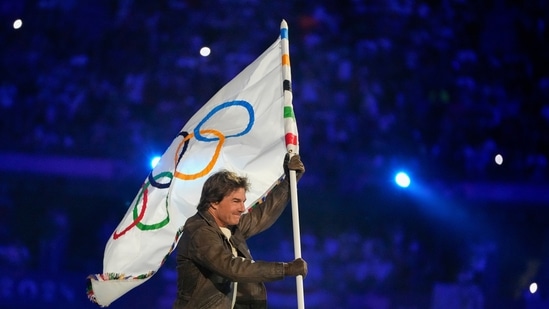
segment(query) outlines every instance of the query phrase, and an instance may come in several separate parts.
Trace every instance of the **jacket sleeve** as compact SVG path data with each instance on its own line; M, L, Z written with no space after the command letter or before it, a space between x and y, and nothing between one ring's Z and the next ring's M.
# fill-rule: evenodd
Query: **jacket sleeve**
M248 212L241 217L238 227L246 239L267 229L278 219L284 210L288 203L290 198L290 191L289 178L286 177L276 185L268 194L263 202L248 209Z
M283 263L277 262L266 262L260 261L256 262L246 258L233 256L228 241L220 233L215 230L215 227L208 226L195 231L191 238L191 245L196 262L212 272L231 281L244 282L261 282L279 280L284 277L284 270Z

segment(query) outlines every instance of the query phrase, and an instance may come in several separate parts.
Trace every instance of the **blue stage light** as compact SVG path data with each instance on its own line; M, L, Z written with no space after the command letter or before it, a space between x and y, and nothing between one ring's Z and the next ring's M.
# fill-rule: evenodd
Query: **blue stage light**
M159 156L155 156L151 161L151 168L153 168L153 170L158 163L161 157Z
M411 181L409 176L404 172L398 172L395 177L395 181L397 185L403 188L406 188L410 185Z

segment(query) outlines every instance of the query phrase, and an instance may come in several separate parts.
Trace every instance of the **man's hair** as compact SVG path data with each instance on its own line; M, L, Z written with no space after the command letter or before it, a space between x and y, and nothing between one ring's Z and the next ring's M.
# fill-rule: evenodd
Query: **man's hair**
M197 210L204 211L208 209L211 205L211 203L220 202L223 198L239 188L244 188L248 192L250 185L247 177L239 176L235 173L227 170L222 170L211 175L205 182L203 186L200 201L197 207Z

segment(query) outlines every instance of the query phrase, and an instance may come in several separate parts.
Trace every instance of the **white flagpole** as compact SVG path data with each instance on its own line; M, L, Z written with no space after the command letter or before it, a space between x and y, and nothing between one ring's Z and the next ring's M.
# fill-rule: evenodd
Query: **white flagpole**
M290 177L291 199L292 212L293 234L295 258L302 258L301 252L300 233L299 216L298 205L297 190L296 171L290 170ZM296 276L297 297L298 305L298 309L304 309L304 295L303 276Z
M292 101L293 97L291 89L291 73L289 59L289 52L288 29L287 23L284 19L281 23L281 30L282 64L284 88L284 95L285 109L287 109L293 114ZM296 259L302 257L301 250L299 216L298 206L297 187L296 171L290 169L290 188L291 198L292 220L293 229L294 255ZM286 143L290 157L298 153L297 127L295 117L290 117L285 114L285 121ZM303 276L296 276L297 297L298 309L305 309L304 298Z

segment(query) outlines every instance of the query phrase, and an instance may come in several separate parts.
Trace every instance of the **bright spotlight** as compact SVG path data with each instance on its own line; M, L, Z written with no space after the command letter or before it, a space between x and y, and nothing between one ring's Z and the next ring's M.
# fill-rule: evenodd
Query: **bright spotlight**
M538 286L536 282L534 282L530 284L529 289L531 294L533 294L537 292Z
M401 187L406 188L409 186L411 181L409 177L406 173L402 172L400 172L396 174L395 179L396 184Z
M16 29L20 29L22 27L23 23L21 19L18 19L14 21L13 24L13 28Z
M210 55L211 51L209 47L202 47L200 50L200 55L204 57L206 57Z
M154 157L151 161L151 168L153 168L153 170L158 163L161 158L160 156L158 156Z

